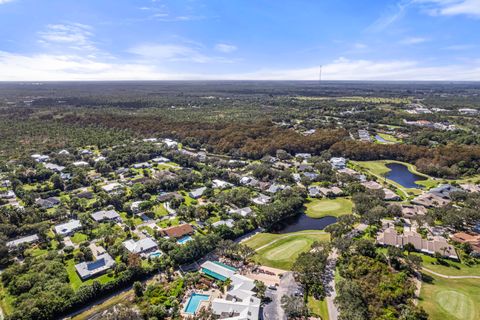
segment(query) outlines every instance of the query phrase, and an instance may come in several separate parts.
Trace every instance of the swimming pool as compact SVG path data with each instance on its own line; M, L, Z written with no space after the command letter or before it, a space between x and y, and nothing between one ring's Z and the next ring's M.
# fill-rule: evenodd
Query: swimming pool
M185 308L185 313L191 314L195 314L199 306L199 305L202 301L206 301L209 299L209 295L192 293L187 304Z
M158 251L151 253L150 256L151 257L155 258L158 257L162 256L162 252Z
M177 240L177 243L182 244L183 244L189 241L193 240L194 239L190 236L185 236Z

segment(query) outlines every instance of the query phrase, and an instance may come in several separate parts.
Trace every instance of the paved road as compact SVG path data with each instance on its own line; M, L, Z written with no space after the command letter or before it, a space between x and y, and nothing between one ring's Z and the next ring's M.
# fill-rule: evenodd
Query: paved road
M434 271L424 267L423 266L422 270L432 274L443 278L452 279L480 279L480 276L470 275L472 276L450 276L438 273Z
M338 309L334 303L335 298L337 294L336 295L335 282L335 274L336 264L338 256L337 250L333 249L328 258L328 263L326 268L325 277L326 283L325 287L327 291L326 299L329 317L330 320L338 320Z
M284 273L276 290L267 289L266 295L271 298L271 302L264 306L263 311L263 319L268 320L285 320L287 319L281 306L281 297L284 295L292 295L295 291L300 290L300 286L295 282L292 272L288 272Z

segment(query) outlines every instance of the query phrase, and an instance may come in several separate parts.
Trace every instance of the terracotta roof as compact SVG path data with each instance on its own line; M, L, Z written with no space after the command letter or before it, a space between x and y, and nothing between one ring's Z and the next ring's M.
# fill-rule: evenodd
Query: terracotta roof
M194 231L191 225L189 224L185 224L181 225L167 228L162 230L162 231L165 235L170 237L177 238L181 237L185 235L193 233Z

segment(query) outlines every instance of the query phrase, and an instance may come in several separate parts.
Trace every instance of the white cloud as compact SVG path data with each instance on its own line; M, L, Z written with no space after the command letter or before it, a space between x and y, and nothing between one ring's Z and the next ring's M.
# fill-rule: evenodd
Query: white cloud
M262 69L249 72L206 73L183 73L165 69L160 65L152 61L137 62L121 61L115 59L107 60L86 57L79 55L50 55L46 54L24 55L9 53L0 51L0 81L7 81L92 80L222 80L316 80L318 76L318 66L302 68L280 69ZM447 80L451 81L460 80L480 80L480 61L475 61L462 65L446 65L425 67L422 63L415 61L398 60L388 61L352 60L341 58L323 66L323 79L328 80Z
M427 38L419 37L409 37L400 41L400 44L411 45L423 43L429 40L425 39Z
M171 44L144 44L132 48L127 51L140 56L143 58L150 59L158 61L164 60L173 61L188 61L200 63L205 63L210 61L210 58L202 54L196 49L185 45Z
M236 51L238 48L234 45L227 44L223 43L219 43L215 45L215 50L220 51L218 52L229 53Z
M425 5L427 12L433 15L445 15L449 16L458 15L465 15L475 17L480 17L480 0L414 0L414 2Z
M0 6L2 4L6 4L6 3L14 1L15 0L0 0Z
M408 7L410 3L409 2L401 1L396 4L395 6L390 8L389 12L384 13L384 14L370 25L367 29L367 31L375 32L379 32L385 29L399 20L404 16Z
M39 42L47 46L53 47L57 46L63 49L68 48L70 49L95 51L97 49L91 39L92 35L92 29L90 26L78 23L72 23L70 24L53 24L47 25L46 30L39 32Z

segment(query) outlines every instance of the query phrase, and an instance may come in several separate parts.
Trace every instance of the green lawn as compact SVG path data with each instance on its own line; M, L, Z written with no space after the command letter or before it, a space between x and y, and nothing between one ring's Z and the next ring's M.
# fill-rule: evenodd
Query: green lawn
M82 243L83 242L88 240L88 236L82 233L78 232L71 237L70 238L73 243L78 244Z
M451 276L480 276L480 264L477 264L470 266L455 261L444 259L444 264L438 263L436 258L425 254L419 253L412 253L418 255L422 258L423 262L423 267L427 268L435 272L446 275Z
M304 231L287 234L280 234L262 233L255 235L243 243L258 251L254 258L254 260L259 264L286 270L290 269L300 253L308 251L313 243L316 241L329 241L330 235L322 231Z
M309 201L306 205L306 214L310 217L315 218L319 218L327 216L339 217L340 215L352 214L353 204L351 200L347 198L337 198L335 199L313 199Z
M106 283L114 279L114 276L110 276L108 273L94 278L89 279L85 281L82 281L78 275L75 268L75 263L74 259L71 259L66 261L66 268L68 275L70 284L72 288L72 289L76 290L83 284L90 284L94 282L92 281L97 281L102 284Z
M431 276L431 282L423 282L420 297L420 304L428 313L432 320L438 319L447 320L474 320L480 318L480 279L447 279Z
M159 218L163 216L168 215L168 212L164 206L164 204L160 204L156 205L152 208L156 218Z
M317 300L314 298L310 296L309 298L308 296L308 307L311 313L312 313L317 316L320 316L321 320L325 320L329 319L328 309L327 304L325 299L323 300Z
M14 297L8 293L7 289L3 287L3 285L1 281L0 282L0 308L2 308L3 312L5 315L9 315L13 310Z

